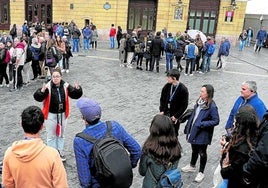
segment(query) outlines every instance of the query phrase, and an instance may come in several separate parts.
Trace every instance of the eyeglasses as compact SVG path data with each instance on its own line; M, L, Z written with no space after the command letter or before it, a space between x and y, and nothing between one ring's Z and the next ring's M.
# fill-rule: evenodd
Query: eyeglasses
M61 78L61 76L57 75L56 76L52 76L52 78Z

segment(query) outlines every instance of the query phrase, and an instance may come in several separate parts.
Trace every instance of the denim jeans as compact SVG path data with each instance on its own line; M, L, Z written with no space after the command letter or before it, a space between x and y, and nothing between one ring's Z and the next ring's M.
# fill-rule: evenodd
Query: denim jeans
M240 40L239 50L242 51L244 49L246 41L244 40Z
M64 143L64 134L67 121L65 118L65 113L60 114L59 112L58 117L59 123L61 123L61 135L59 136L56 135L57 118L57 114L51 113L48 114L48 118L45 122L45 124L47 135L47 145L52 147L61 152L63 151ZM62 116L62 121L61 119Z
M114 38L116 37L112 36L110 38L110 48L114 48L115 47L115 43Z
M172 69L173 69L173 63L174 55L171 53L166 52L166 72L167 72Z
M84 50L89 50L90 48L90 39L88 38L84 38L83 40L84 46Z
M193 70L194 72L195 62L195 58L189 58L191 59L186 59L186 64L185 73L188 74L189 73L188 69L190 70L190 73L191 75ZM190 65L190 69L189 69L189 65Z
M75 52L79 52L79 39L73 39L73 50L71 51Z
M246 44L246 46L250 46L252 37L247 37Z
M203 64L202 71L204 74L207 70L208 73L210 70L210 66L211 56L208 56L204 55L203 58Z

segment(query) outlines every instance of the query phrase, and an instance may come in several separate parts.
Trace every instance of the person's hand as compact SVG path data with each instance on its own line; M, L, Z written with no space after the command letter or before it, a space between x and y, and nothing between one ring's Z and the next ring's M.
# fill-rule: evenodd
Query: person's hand
M229 166L230 166L229 161L229 153L227 153L225 158L222 163L222 167L225 168Z
M74 83L74 88L79 89L80 87L79 83L77 82Z
M46 89L46 84L44 82L41 89L42 94L43 93L44 93Z
M173 116L172 115L171 120L176 124L178 119Z

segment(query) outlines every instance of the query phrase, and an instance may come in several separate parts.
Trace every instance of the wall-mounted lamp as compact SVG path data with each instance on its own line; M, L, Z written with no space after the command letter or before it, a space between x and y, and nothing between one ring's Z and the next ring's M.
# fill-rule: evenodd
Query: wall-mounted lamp
M235 0L231 0L231 5L233 10L236 10L238 8Z
M179 0L178 3L178 7L182 7L183 3L182 0Z
M74 4L70 4L70 10L73 10L74 8Z
M229 11L236 11L234 10L238 9L237 4L235 0L231 0L231 1L230 5L223 7L224 8L228 9L226 10Z

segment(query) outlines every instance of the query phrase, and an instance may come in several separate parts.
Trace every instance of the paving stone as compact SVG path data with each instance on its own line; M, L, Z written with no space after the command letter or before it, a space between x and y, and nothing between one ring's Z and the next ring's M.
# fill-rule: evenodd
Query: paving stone
M102 108L102 120L115 120L122 124L130 134L136 138L141 145L148 136L150 124L153 116L159 112L159 99L162 87L166 82L164 58L160 61L160 73L136 70L135 67L131 69L119 66L118 53L116 49L110 50L107 42L99 42L99 49L85 52L74 53L74 57L71 60L70 73L63 73L63 79L71 84L77 81L82 85L84 92L84 96L91 98L99 102ZM258 93L265 103L268 104L267 92L268 92L267 80L268 76L267 72L268 68L268 49L262 49L260 53L255 53L252 48L247 48L240 53L237 48L232 48L228 63L224 71L218 71L215 69L216 59L216 55L212 56L211 72L203 75L197 73L191 77L182 74L180 80L188 87L190 94L189 108L192 108L199 95L200 89L203 84L212 84L215 89L214 99L218 107L221 121L215 129L214 135L212 143L208 148L208 159L205 171L205 179L200 184L193 182L197 173L183 173L184 187L186 188L213 187L213 173L218 164L220 157L220 149L219 140L221 135L225 133L224 127L230 111L235 100L240 94L240 87L242 82L248 80L255 80L258 85ZM10 146L13 141L23 138L23 131L20 125L20 114L25 107L31 105L36 105L42 107L42 103L36 102L33 98L34 91L42 85L43 80L37 80L26 87L21 91L9 93L8 88L0 88L1 111L0 132L0 158L2 158L6 149ZM73 139L76 133L82 131L84 127L79 110L76 107L76 100L71 100L71 115L68 121L65 138L65 154L67 159L65 166L68 176L68 182L70 187L75 188L79 188L79 182L77 177L75 160L73 150ZM188 164L190 160L191 154L190 144L185 141L185 136L183 132L185 124L182 124L179 139L183 148L183 155L178 166L182 167ZM134 175L133 188L141 187L142 183L142 178L138 173L138 168L134 168ZM41 136L45 140L45 129ZM185 61L182 61L182 65L185 66ZM196 166L199 167L199 159Z

